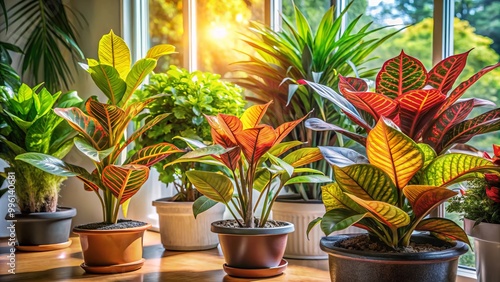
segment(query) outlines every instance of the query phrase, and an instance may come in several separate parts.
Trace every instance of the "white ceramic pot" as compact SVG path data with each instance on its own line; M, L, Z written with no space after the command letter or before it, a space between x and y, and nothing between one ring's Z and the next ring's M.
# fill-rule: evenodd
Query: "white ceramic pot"
M498 263L500 260L500 224L491 224L482 222L474 227L475 220L464 219L464 229L468 235L474 237L474 250L476 261L476 265L477 281L479 282L498 281L500 274L500 269Z
M153 206L155 206L159 217L159 226L162 243L165 249L170 250L182 251L201 250L216 248L219 242L217 234L210 232L212 222L223 219L223 214L226 207L219 203L208 210L198 215L195 220L192 209L192 202L173 202L169 200L171 198L164 198L153 201Z
M309 235L309 241L307 238L307 228L309 223L313 220L324 215L326 209L321 201L311 202L292 200L278 199L274 204L272 209L273 213L273 219L277 220L290 222L294 224L295 228L294 232L289 234L287 245L284 256L285 258L300 259L327 259L328 255L320 249L320 241L324 234L321 230L319 225L315 226L311 231ZM355 227L351 227L339 232L335 232L332 234L343 234L364 232L364 230Z

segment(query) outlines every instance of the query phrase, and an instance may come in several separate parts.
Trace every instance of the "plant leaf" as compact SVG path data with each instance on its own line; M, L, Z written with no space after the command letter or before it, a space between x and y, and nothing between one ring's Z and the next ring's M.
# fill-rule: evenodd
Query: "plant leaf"
M242 124L242 129L246 129L256 127L264 116L269 106L272 102L273 101L267 102L269 103L258 105L254 105L245 110L243 114L240 119Z
M428 75L427 84L431 86L439 91L444 94L447 94L452 87L464 68L466 64L467 58L470 50L460 54L450 56L444 59L437 64L429 71Z
M99 64L94 66L89 66L88 71L96 85L105 95L111 102L112 105L117 105L121 101L126 90L127 86L126 82L121 78L119 73L116 69L111 66L103 64Z
M342 128L338 126L328 123L327 123L322 120L318 118L310 118L305 121L305 127L312 130L317 131L333 131L338 132L355 141L359 143L364 146L366 146L366 137L349 131Z
M422 63L417 59L407 55L402 51L399 55L386 61L377 75L376 80L376 92L391 98L396 98L411 90L421 89L426 85L427 72Z
M339 167L343 167L354 164L359 164L368 163L368 159L361 154L353 150L348 148L329 146L318 146L325 160L331 165L335 165Z
M217 202L205 196L201 196L194 201L192 206L193 212L195 219L196 219L199 214L209 209L215 205L217 204Z
M295 147L302 145L306 144L305 143L300 141L287 141L289 142L284 142L277 144L274 145L268 152L268 153L277 157L278 157L289 150Z
M301 148L290 153L282 159L284 161L294 167L300 167L317 161L323 159L323 156L319 148L309 147L305 147L307 148Z
M322 175L299 175L301 176L296 176L288 180L284 185L289 185L303 183L327 183L332 181L330 178Z
M99 42L98 53L99 63L114 67L122 80L125 80L130 69L131 64L130 51L127 45L123 39L115 35L112 29L110 32L102 37Z
M393 205L397 205L397 190L388 175L378 168L369 164L355 164L357 165L348 166L341 168L333 165L334 178L344 192L354 195L357 197L367 201L382 201Z
M403 190L403 192L412 207L415 217L422 218L432 211L436 207L448 199L456 195L457 193L449 189L441 187L430 186L424 185L407 185Z
M271 126L265 125L260 125L257 127L246 129L235 134L236 139L242 151L250 166L256 165L261 157L274 145L277 135L275 131Z
M391 204L383 202L377 201L366 201L355 196L350 194L347 194L351 199L361 206L368 210L373 217L391 229L394 230L401 227L407 226L410 222L410 218L408 214L399 208Z
M147 181L149 173L149 168L142 165L134 165L128 164L123 166L111 165L106 166L102 172L101 180L104 186L109 189L114 196L118 199L120 204L122 204L136 194L145 182Z
M327 236L333 232L345 229L353 225L369 215L369 213L357 214L353 215L349 211L345 210L333 210L326 212L321 221L321 229Z
M454 222L448 219L444 218L429 218L421 221L417 226L415 230L420 231L430 231L434 235L441 239L455 240L459 240L464 242L470 245L469 239L463 229Z
M156 45L149 49L146 55L146 58L152 58L156 60L158 60L160 57L174 53L175 53L175 46L168 44L158 44L160 45Z
M212 172L200 171L187 171L186 174L189 180L196 188L199 191L207 197L215 201L224 203L226 206L232 197L234 188L232 182L227 176Z
M368 136L366 149L368 158L371 163L385 172L399 189L403 188L419 170L423 165L424 161L424 157L416 143L397 129L391 126L389 120L382 118L377 123L377 124Z
M67 177L83 175L89 175L87 171L83 168L78 166L72 165L65 162L52 156L40 153L26 153L18 155L15 159L18 160L23 161L32 165L39 169L52 174L59 176Z
M100 150L100 151L96 149L84 139L80 137L77 137L73 140L75 145L77 149L88 157L96 162L101 162L115 150L115 147L111 147L107 149L103 150Z
M127 160L126 159L125 164L134 164L143 165L149 167L159 162L174 153L185 152L172 144L164 142L146 147L140 150L133 155Z

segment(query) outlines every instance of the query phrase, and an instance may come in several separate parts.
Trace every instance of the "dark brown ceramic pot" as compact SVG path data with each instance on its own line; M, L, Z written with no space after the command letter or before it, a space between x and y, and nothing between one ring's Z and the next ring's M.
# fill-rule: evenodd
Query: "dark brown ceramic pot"
M234 268L253 269L260 269L277 267L282 263L282 259L286 246L288 233L294 232L294 225L288 222L283 222L283 226L271 228L237 228L220 226L220 221L212 222L211 231L218 234L221 247L227 265Z
M344 248L338 247L339 242L353 236L359 236L359 234L347 234L342 235L323 237L320 243L321 249L328 253L331 282L395 281L402 282L421 282L454 281L456 280L459 256L467 252L468 247L465 243L458 241L454 243L446 249L440 251L413 253L387 253L369 252L354 250L349 250ZM446 243L433 237L425 235L413 235L411 241L418 243L428 243L435 246L444 246Z
M79 235L84 259L84 263L80 266L87 272L94 273L118 273L136 270L141 268L144 262L142 257L143 249L143 236L145 231L152 226L150 223L143 226L123 229L103 230L92 230L82 229L75 227L72 231Z

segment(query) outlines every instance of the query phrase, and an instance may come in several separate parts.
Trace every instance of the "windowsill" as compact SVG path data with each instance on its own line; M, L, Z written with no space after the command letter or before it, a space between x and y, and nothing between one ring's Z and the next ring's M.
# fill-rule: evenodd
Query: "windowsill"
M461 268L458 269L457 278L457 282L473 282L477 281L476 275L475 271L467 269Z

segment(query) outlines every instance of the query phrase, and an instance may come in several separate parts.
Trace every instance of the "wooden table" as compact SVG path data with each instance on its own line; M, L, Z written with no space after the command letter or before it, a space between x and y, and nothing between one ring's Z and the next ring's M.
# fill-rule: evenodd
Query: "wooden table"
M0 239L0 281L115 281L128 281L132 282L139 281L170 281L174 282L187 281L191 282L206 281L298 281L330 281L327 260L301 260L287 259L288 267L283 275L265 279L244 279L227 276L222 268L224 261L220 248L205 251L185 252L166 251L161 245L159 233L149 231L145 233L144 244L144 252L143 257L147 260L141 270L125 273L104 275L86 274L80 265L83 261L78 237L71 237L73 242L71 246L65 249L45 252L16 252L16 274L8 274L8 261L9 249L6 239Z

